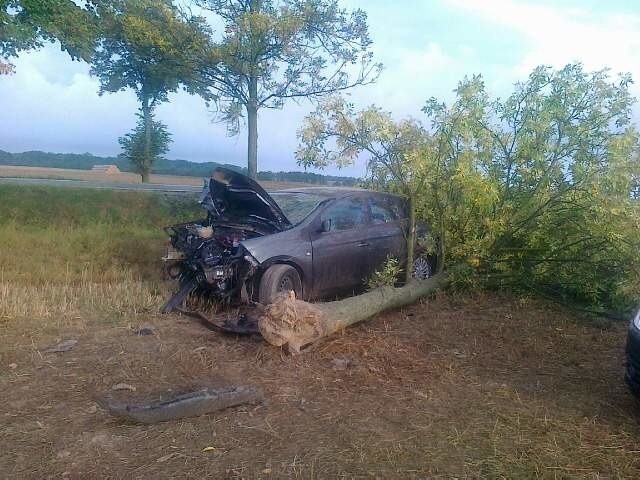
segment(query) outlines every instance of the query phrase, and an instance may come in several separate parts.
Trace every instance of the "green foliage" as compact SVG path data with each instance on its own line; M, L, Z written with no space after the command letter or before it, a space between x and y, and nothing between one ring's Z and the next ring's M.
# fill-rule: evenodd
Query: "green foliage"
M337 0L309 0L304 2L295 0L199 0L198 4L216 14L225 24L223 37L209 58L208 78L210 87L218 97L221 119L227 122L230 134L238 134L239 122L246 112L249 122L249 172L253 177L257 171L257 111L262 108L281 108L286 101L304 98L314 98L375 81L381 66L373 63L365 12L357 10L350 13L339 7Z
M168 132L165 125L161 122L153 120L153 115L150 116L150 120L146 119L143 114L139 114L139 121L133 131L120 138L119 142L123 150L122 157L126 158L133 167L133 171L141 175L143 183L147 181L153 165L157 160L162 159L164 154L168 151L171 141L171 136Z
M95 22L90 9L79 7L76 2L69 0L0 0L0 74L10 73L13 68L11 64L1 61L3 57L7 59L16 56L20 51L29 50L41 47L46 42L59 41L63 50L67 51L72 58L88 60L92 54L95 35Z
M558 71L540 66L505 99L490 100L480 76L465 79L456 90L456 100L449 106L431 98L423 109L431 124L428 131L414 120L396 122L373 107L358 113L340 101L326 104L308 118L299 134L301 144L297 157L302 164L323 167L329 164L346 165L362 153L370 155L369 184L400 192L413 192L417 214L433 226L437 241L440 265L464 262L478 272L488 286L533 291L567 301L620 312L631 306L640 295L640 227L638 134L629 122L633 99L629 93L630 77L623 75L613 82L606 71L585 72L581 64L571 64ZM405 125L412 125L413 137L406 134Z
M463 82L458 91L457 107L473 119L473 139L481 148L473 153L476 170L482 173L483 183L491 193L481 207L483 224L474 234L483 241L479 259L481 269L489 274L489 284L503 287L528 289L566 300L614 310L623 310L636 300L640 291L640 241L637 236L639 205L632 201L632 181L640 170L636 155L637 133L628 124L633 101L628 90L630 79L623 75L615 82L611 82L606 71L587 73L578 63L557 71L542 67L534 70L526 82L517 84L514 93L505 100L489 101L479 80ZM436 131L447 127L437 120L440 111L431 102L426 109L433 119ZM459 249L469 243L464 236L454 236L453 242ZM468 204L463 210L470 212L474 208Z
M91 72L100 80L100 94L119 91L130 88L135 92L141 105L141 112L144 135L137 131L120 139L126 155L145 182L153 162L165 152L168 139L164 127L153 121L153 113L158 104L167 101L169 93L174 92L182 85L189 91L200 93L208 98L207 90L202 88L197 66L200 58L209 46L209 33L202 18L193 16L184 18L171 0L96 0L96 10L100 23L100 43L93 57Z
M200 89L197 64L199 58L209 46L209 32L203 19L195 16L184 17L171 0L96 0L95 5L100 24L100 41L92 60L91 73L97 77L100 83L100 94L132 89L143 106L151 111L159 104L167 100L168 94L177 90L181 85L191 91L205 94L204 90Z
M82 282L88 274L90 280L100 283L124 280L123 273L155 283L160 279L163 243L167 239L162 227L202 215L202 210L191 196L162 195L143 192L137 192L46 187L31 187L0 185L0 243L12 246L0 250L0 277L27 284Z
M133 225L144 228L161 230L164 226L182 221L186 218L196 218L202 214L202 210L193 197L185 195L163 195L145 192L117 191L105 189L84 189L49 187L32 187L8 185L0 185L0 225L15 224L21 228L55 226L63 230L99 224L106 225L111 227Z
M385 262L380 269L376 270L366 282L367 289L372 290L384 286L395 286L399 279L403 269L398 259L388 255Z

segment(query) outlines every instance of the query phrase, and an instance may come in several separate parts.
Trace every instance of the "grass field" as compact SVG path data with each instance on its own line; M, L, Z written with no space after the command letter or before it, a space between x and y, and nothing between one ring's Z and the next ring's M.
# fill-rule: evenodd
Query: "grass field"
M327 340L312 352L299 357L286 357L281 351L258 340L217 335L178 315L162 316L156 312L172 286L162 279L160 263L165 238L161 226L198 217L202 212L190 199L142 193L0 186L0 425L0 477L20 479L296 478L305 479L348 478L640 478L640 410L622 382L626 325L582 318L556 306L532 299L476 293L438 295L402 310L386 313ZM166 396L201 386L254 383L264 388L267 402L262 406L237 408L212 415L149 426L127 424L110 416L101 406L103 399L125 401ZM46 347L66 339L79 340L73 351L55 354L43 353ZM155 327L156 335L138 336L133 330L144 323ZM113 391L117 382L133 385L136 392Z
M32 178L55 179L78 180L84 180L102 182L127 183L136 184L141 183L141 177L137 174L126 172L122 172L115 174L108 174L86 170L65 169L36 167L16 166L8 166L0 165L0 177ZM174 176L172 175L150 175L150 183L165 185L186 185L201 186L203 182L201 177ZM260 181L260 183L266 190L274 190L299 187L310 185L305 183L289 182Z
M191 196L173 197L137 192L13 186L0 186L0 310L0 318L6 321L29 317L60 318L78 316L83 309L120 315L153 309L161 294L161 277L160 260L166 239L162 226L202 216L202 211Z

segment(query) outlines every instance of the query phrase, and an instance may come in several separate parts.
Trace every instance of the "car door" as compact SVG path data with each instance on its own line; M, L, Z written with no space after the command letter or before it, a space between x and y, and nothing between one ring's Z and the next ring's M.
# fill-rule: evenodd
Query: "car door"
M328 231L316 233L312 238L313 278L314 290L318 296L324 297L356 290L363 284L366 264L366 260L370 252L368 238L368 230L365 199L361 196L353 196L335 200L324 209L320 215L321 221L330 220L330 227Z
M367 204L370 221L368 241L370 245L370 253L364 273L367 278L381 267L389 256L397 258L402 264L405 260L406 252L406 243L404 231L404 224L401 205L402 200L398 198L384 195L372 195L367 198Z

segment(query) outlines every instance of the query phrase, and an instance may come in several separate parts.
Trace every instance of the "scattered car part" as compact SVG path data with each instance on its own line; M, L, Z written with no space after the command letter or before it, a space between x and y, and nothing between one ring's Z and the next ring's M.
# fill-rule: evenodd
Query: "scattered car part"
M258 318L252 315L242 314L238 315L234 322L227 318L223 319L215 318L211 318L203 314L202 312L180 308L176 308L176 310L199 321L207 329L221 333L244 335L260 335L258 324Z
M63 341L42 351L45 353L61 353L69 351L73 349L78 342L79 341L72 339L68 339L70 340Z
M206 388L201 390L180 395L169 400L133 405L105 403L105 406L112 414L136 423L151 424L166 421L202 415L224 409L244 404L254 404L261 403L264 398L262 390L253 386L235 386L222 388Z

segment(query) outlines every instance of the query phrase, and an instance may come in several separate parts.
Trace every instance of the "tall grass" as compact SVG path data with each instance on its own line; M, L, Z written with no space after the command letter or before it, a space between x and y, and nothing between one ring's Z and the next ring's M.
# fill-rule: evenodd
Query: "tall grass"
M48 318L106 313L113 314L133 314L156 311L168 290L163 281L161 259L166 239L163 226L199 217L203 214L192 197L166 196L146 193L36 187L0 186L0 321L22 318Z

